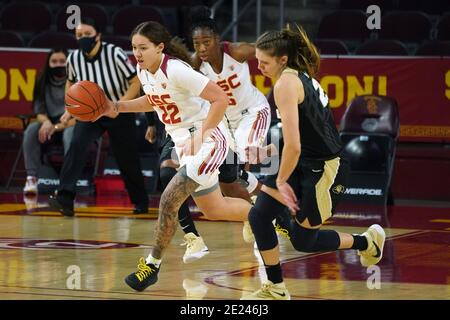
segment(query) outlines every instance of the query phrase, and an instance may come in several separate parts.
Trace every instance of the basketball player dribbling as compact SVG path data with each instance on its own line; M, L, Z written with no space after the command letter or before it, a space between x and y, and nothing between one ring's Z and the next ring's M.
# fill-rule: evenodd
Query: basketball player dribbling
M252 204L242 199L223 197L218 186L218 168L224 160L229 146L229 133L222 120L229 101L228 97L220 87L203 75L197 72L186 63L176 57L189 61L187 49L170 36L167 30L157 22L150 21L142 23L136 27L132 33L133 53L138 63L137 72L146 95L130 101L116 102L107 101L107 115L112 117L122 112L143 112L156 111L168 134L172 137L180 164L180 169L164 190L160 200L159 215L155 235L155 244L147 259L141 258L138 265L138 270L129 275L124 281L135 290L141 291L156 282L163 254L174 235L178 223L177 214L182 203L191 195L199 208L209 220L246 221Z

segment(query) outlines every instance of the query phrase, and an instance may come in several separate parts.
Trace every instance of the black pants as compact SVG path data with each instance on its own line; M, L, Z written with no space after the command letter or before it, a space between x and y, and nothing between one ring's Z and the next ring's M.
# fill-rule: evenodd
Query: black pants
M103 134L105 130L108 132L113 153L116 159L123 180L131 201L134 204L143 207L148 206L148 197L140 164L136 135L135 115L131 113L127 114L121 114L115 119L104 117L95 122L83 122L77 121L75 126L72 140L68 151L65 156L63 165L60 176L60 186L57 192L75 194L76 183L80 176L86 163L90 145Z

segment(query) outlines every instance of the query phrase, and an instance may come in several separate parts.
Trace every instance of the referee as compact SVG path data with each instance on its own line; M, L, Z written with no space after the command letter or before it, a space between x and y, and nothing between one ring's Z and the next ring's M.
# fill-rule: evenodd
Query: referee
M103 117L94 122L77 122L74 129L73 137L60 174L60 185L55 195L50 196L49 203L52 208L59 211L65 216L73 216L76 183L81 174L86 162L88 153L88 147L106 131L108 132L113 153L115 157L131 201L135 206L134 213L148 213L148 197L140 165L136 135L135 114L127 114L123 113L114 119ZM112 44L101 41L101 36L94 20L87 18L82 18L75 31L79 49L74 51L69 55L67 64L68 78L66 85L66 91L75 83L79 81L88 80L96 83L102 88L109 99L113 101L136 99L140 91L140 83L137 77L135 69L122 49ZM67 111L61 118L62 123L71 119Z

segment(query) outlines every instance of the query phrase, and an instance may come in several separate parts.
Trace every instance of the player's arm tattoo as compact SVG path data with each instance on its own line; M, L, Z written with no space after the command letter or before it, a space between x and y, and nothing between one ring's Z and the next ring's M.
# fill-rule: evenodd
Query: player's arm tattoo
M158 222L155 229L155 245L152 251L152 256L156 258L161 258L164 250L169 244L175 233L178 223L178 213L179 209L183 203L189 196L200 185L186 176L178 173L172 179L167 186L162 195L160 201Z

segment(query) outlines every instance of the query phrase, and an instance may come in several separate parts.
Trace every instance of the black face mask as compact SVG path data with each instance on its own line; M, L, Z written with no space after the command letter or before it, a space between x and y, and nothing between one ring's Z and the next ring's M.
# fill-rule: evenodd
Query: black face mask
M59 66L57 67L53 67L49 68L49 71L52 76L56 77L61 78L66 76L66 67L64 66Z
M79 48L87 55L90 53L95 46L97 42L95 39L96 39L96 36L92 36L94 37L84 37L79 39L78 42Z

